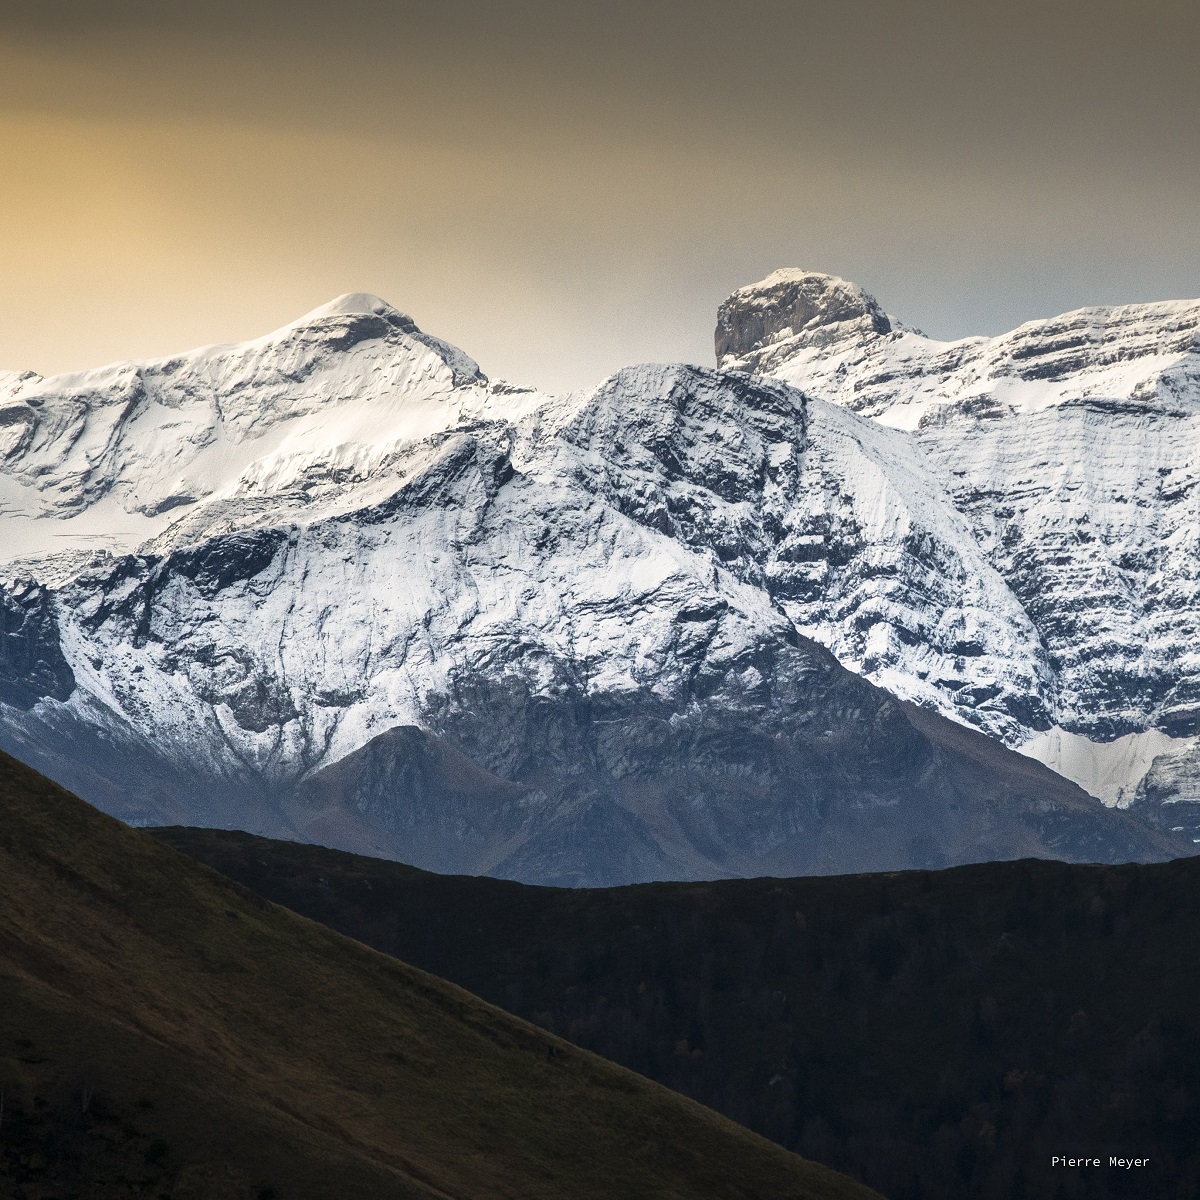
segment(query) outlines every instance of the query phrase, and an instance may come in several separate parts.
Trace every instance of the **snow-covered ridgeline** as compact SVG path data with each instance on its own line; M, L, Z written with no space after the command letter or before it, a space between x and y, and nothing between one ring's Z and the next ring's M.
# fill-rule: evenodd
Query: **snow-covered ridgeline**
M271 335L244 344L205 348L175 357L47 378L25 373L0 379L0 514L4 519L3 561L71 550L125 552L180 524L181 515L191 538L200 536L209 517L222 529L254 522L256 508L275 521L289 510L316 516L372 503L376 481L418 468L407 448L461 423L488 417L502 391L501 407L508 415L537 393L493 386L462 352L421 332L411 319L372 295L346 295Z
M958 510L968 519L978 545L1034 623L1052 665L1052 686L1041 695L1057 734L1036 737L1039 721L1025 723L1026 749L1111 800L1127 802L1150 767L1149 746L1178 760L1193 744L1200 707L1200 406L1200 300L1086 309L1022 326L1003 336L940 343L902 325L853 284L816 273L783 271L732 295L722 307L716 340L722 365L763 372L908 434ZM1103 748L1113 740L1156 730L1137 753L1110 753ZM896 653L891 686L905 694L904 678L914 675L913 655ZM943 691L943 710L970 721L972 715ZM1094 752L1080 749L1079 736L1098 745Z

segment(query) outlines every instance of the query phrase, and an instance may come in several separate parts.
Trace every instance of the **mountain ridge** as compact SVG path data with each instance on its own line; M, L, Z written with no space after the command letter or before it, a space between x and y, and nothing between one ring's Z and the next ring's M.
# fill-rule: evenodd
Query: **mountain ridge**
M1200 966L1196 924L1200 858L1143 866L1102 867L1027 860L929 871L796 879L773 877L578 891L424 873L405 865L219 831L164 829L153 834L269 898L383 950L425 967L522 1016L708 1104L783 1145L807 1151L863 1179L895 1200L1061 1198L1064 1173L1050 1164L1054 1154L1150 1158L1145 1171L1081 1171L1070 1184L1076 1197L1191 1197L1200 1179L1196 1107L1200 1028L1193 999ZM965 738L987 740L953 725Z
M1200 753L1197 749L1200 598L1193 569L1200 525L1200 299L1086 309L1023 325L1008 334L943 343L889 321L883 331L826 320L811 330L791 330L790 295L798 289L837 308L842 282L815 273L787 272L736 292L723 305L716 338L722 365L773 376L905 433L972 528L977 545L1034 624L1052 671L1032 690L1047 719L993 732L1098 789L1108 803L1146 802L1158 778L1157 803L1170 796L1177 817L1200 792ZM723 348L724 327L743 311L759 334L756 343L739 343L740 357ZM1106 770L1080 738L1102 747L1122 738L1134 740L1122 775L1113 754ZM895 651L897 674L915 674ZM858 288L859 308L879 307ZM942 712L959 703L943 689ZM1176 740L1164 750L1161 734Z

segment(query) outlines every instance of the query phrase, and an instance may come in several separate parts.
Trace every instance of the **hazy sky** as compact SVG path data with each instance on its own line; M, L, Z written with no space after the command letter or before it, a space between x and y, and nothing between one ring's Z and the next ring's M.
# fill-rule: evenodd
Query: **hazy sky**
M855 3L453 2L417 6L380 0L208 0L204 3L0 2L0 368L56 371L259 335L344 291L375 291L475 357L489 374L553 388L582 386L631 361L679 359L711 363L715 307L729 291L783 265L830 271L861 283L893 313L939 337L994 331L1080 305L1200 295L1200 3Z

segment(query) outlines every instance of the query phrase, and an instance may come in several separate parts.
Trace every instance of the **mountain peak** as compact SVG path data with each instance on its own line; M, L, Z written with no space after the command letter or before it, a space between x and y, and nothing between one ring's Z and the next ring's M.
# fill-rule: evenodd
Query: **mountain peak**
M303 333L314 327L319 331L318 336L324 338L330 330L354 329L367 336L381 336L390 328L409 334L420 334L419 329L412 317L380 297L370 293L356 292L343 294L315 308L267 335L268 341L281 337L288 338L299 332ZM341 334L335 334L335 341L340 339Z
M385 300L373 294L358 292L343 294L303 315L296 323L305 323L333 316L358 315L386 315L398 312L392 305Z
M397 308L378 296L367 292L345 292L327 304L320 305L300 318L296 324L310 320L319 320L323 317L382 317L389 313L398 312Z
M776 270L759 282L737 289L720 305L714 342L718 365L723 366L776 341L850 322L878 335L890 332L894 325L876 300L857 285L833 275L793 268Z
M343 350L358 341L387 335L390 330L397 330L422 344L441 358L452 371L455 385L460 386L487 381L473 359L451 344L422 331L413 318L374 294L358 292L343 294L309 312L272 334L268 338L286 337L332 318L352 318L348 321L335 322L332 345ZM318 337L327 338L327 331L322 329Z

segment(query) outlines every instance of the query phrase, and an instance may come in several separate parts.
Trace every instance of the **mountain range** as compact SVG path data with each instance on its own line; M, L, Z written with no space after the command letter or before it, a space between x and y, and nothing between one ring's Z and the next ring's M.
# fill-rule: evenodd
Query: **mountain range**
M396 857L428 868L572 884L923 867L1031 855L1106 861L1164 858L1190 851L1196 828L1197 578L1197 303L1085 311L994 338L940 344L900 325L859 289L829 276L785 271L728 298L718 314L718 367L634 366L583 392L555 397L486 377L473 361L376 297L351 294L258 341L66 376L0 375L0 745L129 823L220 825Z
M901 324L860 288L831 276L784 270L727 298L719 313L715 348L722 367L767 374L903 433L937 479L947 502L969 522L972 539L1035 635L1016 639L985 623L963 663L945 653L935 665L926 660L931 637L901 608L893 612L886 636L857 640L838 610L820 636L843 661L906 697L937 706L1047 762L1110 803L1194 804L1200 796L1196 735L1200 713L1200 416L1200 300L1090 308L1027 324L999 337L939 342Z

